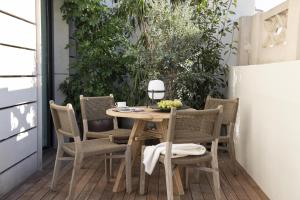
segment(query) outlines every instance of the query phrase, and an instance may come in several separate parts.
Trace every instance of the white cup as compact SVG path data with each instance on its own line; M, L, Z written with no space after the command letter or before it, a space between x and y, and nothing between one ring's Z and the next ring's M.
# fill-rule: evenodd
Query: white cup
M118 108L122 107L126 107L126 102L116 102L115 106L116 104L116 107L120 107Z

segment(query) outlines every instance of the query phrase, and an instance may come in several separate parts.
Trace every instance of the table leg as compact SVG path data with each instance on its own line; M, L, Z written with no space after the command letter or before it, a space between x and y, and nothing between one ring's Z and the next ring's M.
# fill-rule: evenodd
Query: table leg
M160 139L160 142L165 142L166 140L167 133L168 127L168 120L164 120L160 122L156 122L155 124L158 132L162 135L162 139Z
M144 130L145 126L145 121L141 120L135 120L130 136L128 141L128 145L131 150L132 156L131 154L132 160L132 167L134 170L134 166L136 162L138 156L140 152L141 146L141 141L135 141L135 137L139 136ZM125 166L126 164L124 160L122 160L118 171L115 183L113 188L113 192L119 192L125 189Z
M131 154L132 152L132 167L133 169L137 159L137 158L140 152L141 146L141 141L135 141L135 137L140 136L142 132L143 133L145 126L146 122L142 120L135 120L128 142L128 145L130 145L132 149ZM124 160L122 160L118 171L115 183L113 188L113 192L119 192L125 189L125 164L126 164ZM179 167L176 167L174 173L173 181L174 187L174 193L177 195L183 195L184 191L181 179ZM165 120L161 122L156 122L156 126L159 133L160 132L163 136L163 140L162 138L161 142L165 141L167 132L168 122L169 121Z

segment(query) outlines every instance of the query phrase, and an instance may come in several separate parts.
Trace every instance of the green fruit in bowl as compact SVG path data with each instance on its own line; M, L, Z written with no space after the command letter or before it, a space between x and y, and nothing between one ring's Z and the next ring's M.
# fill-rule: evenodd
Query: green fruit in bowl
M182 107L182 105L183 105L181 101L177 99L173 100L163 100L157 103L158 108L162 110L169 110L173 107L178 108Z
M180 100L175 99L173 102L174 107L179 108L180 106L181 108L183 104L182 103Z

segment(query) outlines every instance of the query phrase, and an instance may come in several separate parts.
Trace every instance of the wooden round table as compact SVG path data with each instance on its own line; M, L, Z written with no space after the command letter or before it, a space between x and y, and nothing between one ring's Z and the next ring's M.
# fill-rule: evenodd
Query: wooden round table
M158 112L157 110L145 107L137 107L143 109L143 111L135 112L118 112L115 108L107 109L106 114L110 116L117 117L129 118L134 120L134 124L128 141L128 148L131 148L132 164L133 168L137 160L137 158L140 154L143 141L156 138L160 139L160 141L164 141L167 133L168 123L170 117L170 113ZM119 168L116 179L113 189L114 192L118 192L124 189L125 183L124 185L125 175L125 161L123 160ZM173 191L180 195L184 194L184 192L180 176L179 169L176 169L174 179L175 187ZM156 130L145 130L147 122L153 122L156 126Z

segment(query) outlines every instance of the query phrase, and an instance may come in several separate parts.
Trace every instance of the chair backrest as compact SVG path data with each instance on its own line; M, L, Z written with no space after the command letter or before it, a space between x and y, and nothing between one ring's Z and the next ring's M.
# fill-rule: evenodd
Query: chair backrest
M106 115L106 110L113 107L114 105L114 100L113 96L90 97L85 97L82 95L80 95L80 102L82 117L83 120L91 121L92 120L113 119L111 118L113 117Z
M51 100L49 103L54 125L57 135L61 135L73 138L78 137L80 137L80 134L75 115L73 108L71 104L67 104L66 106L61 106L56 104ZM57 136L58 140L62 138ZM58 142L62 142L64 141L60 141Z
M211 142L218 138L220 133L220 129L222 120L223 109L220 105L217 109L199 110L187 110L177 111L173 108L171 111L171 116L169 121L169 125L167 138L167 142L178 143L196 143Z
M212 109L216 108L220 105L224 106L223 107L223 117L222 124L227 125L231 123L235 125L236 119L238 108L239 102L239 98L229 99L223 99L213 98L209 96L206 98L205 109Z

